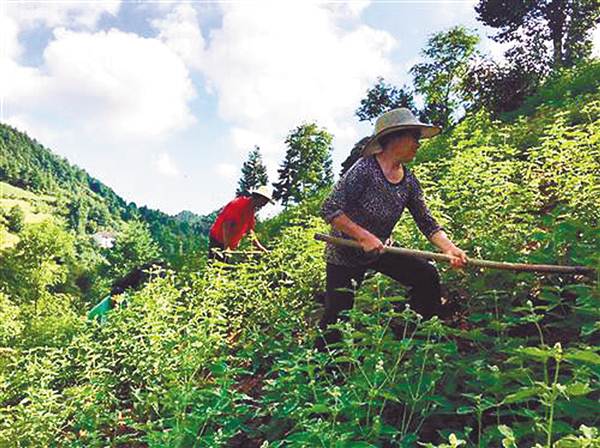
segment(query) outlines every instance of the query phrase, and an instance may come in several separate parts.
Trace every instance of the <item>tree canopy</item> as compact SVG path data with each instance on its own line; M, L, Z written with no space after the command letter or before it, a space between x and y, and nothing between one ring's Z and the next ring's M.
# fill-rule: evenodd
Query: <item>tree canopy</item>
M480 39L477 35L461 26L457 26L447 31L435 34L428 41L422 52L425 61L412 67L410 71L413 77L416 92L424 96L425 108L422 114L422 118L442 127L447 127L453 123L453 115L464 102L462 96L462 88L470 63L477 53L475 49Z
M380 115L392 109L403 107L409 108L413 113L417 112L412 91L407 87L398 88L385 82L383 78L379 77L374 85L366 92L366 97L361 100L360 106L355 113L361 122L367 120L371 122Z
M537 71L566 66L570 67L589 56L592 49L591 31L600 21L600 8L597 0L480 0L476 8L479 20L491 27L499 29L495 39L500 42L511 42L515 44L507 53L508 58Z
M289 134L285 141L287 148L285 158L279 170L279 181L273 184L275 189L274 195L275 199L281 200L282 204L297 203L313 194L318 190L332 184L333 180L332 173L331 146L333 138L325 129L320 128L314 123L300 125Z
M238 183L238 188L236 192L236 196L244 195L248 195L251 190L261 186L267 185L268 181L268 177L266 168L263 162L259 147L257 145L250 153L247 160L244 163L241 170L241 177Z

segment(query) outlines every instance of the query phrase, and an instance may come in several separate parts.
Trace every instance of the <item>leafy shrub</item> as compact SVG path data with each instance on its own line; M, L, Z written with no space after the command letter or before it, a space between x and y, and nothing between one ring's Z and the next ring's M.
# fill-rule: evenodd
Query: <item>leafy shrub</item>
M23 229L25 222L25 216L23 210L18 206L20 205L16 205L12 207L7 215L7 226L9 230L14 233L20 233Z

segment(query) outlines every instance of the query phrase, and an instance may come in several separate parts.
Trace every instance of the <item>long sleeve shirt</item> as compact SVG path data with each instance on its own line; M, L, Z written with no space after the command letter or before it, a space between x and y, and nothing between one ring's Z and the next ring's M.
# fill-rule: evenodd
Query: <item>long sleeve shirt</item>
M355 223L367 230L384 242L389 238L404 209L408 208L421 232L428 238L442 228L432 216L425 203L420 185L414 174L404 166L404 178L398 183L389 182L374 155L357 161L336 184L331 194L323 203L321 213L324 219L329 223L338 216L344 214ZM326 250L326 261L331 264L346 266L366 265L374 261L373 256L365 253L361 250L328 244ZM342 232L334 228L332 232L334 237L350 238Z
M223 234L223 226L225 222L230 222L234 224L231 230L229 245L231 249L235 249L244 235L255 228L255 217L251 197L241 196L229 202L218 216L210 230L210 236L220 243L224 243Z

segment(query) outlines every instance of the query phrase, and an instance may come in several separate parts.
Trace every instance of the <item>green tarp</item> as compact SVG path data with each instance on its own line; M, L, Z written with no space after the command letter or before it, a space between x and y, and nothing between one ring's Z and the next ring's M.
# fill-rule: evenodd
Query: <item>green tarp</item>
M108 295L89 311L88 316L89 321L97 317L102 324L106 319L106 315L113 307L112 296Z

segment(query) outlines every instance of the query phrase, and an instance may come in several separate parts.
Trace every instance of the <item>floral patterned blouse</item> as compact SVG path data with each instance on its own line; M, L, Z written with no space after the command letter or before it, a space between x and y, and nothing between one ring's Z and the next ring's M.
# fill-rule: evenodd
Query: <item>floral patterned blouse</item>
M359 159L336 184L331 194L323 203L321 213L325 220L329 223L337 216L344 214L355 223L369 231L384 242L389 238L394 227L407 206L421 232L428 238L436 232L442 229L433 217L425 204L421 187L415 175L404 166L404 178L398 183L391 183L385 176L379 163L374 156ZM361 250L327 244L326 259L328 263L345 266L356 266L368 264L374 260L373 255L366 254ZM333 227L332 236L350 238Z

